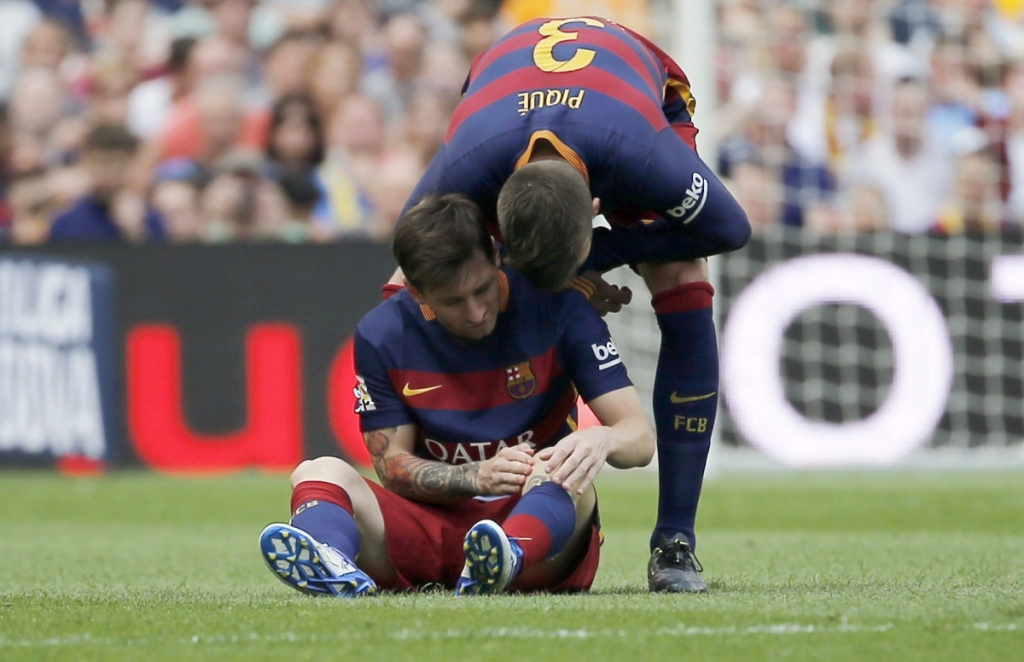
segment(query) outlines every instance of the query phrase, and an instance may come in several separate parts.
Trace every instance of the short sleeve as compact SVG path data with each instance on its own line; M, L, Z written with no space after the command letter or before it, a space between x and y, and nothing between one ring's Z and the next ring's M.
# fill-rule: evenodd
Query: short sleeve
M632 385L607 326L604 321L578 292L566 292L567 301L563 312L567 319L562 320L565 325L559 348L564 357L567 371L584 401L589 402L607 393Z
M357 330L354 341L356 381L353 391L355 398L354 412L360 416L362 430L369 431L415 423L413 416L400 399L389 379L387 368L375 347L364 338Z

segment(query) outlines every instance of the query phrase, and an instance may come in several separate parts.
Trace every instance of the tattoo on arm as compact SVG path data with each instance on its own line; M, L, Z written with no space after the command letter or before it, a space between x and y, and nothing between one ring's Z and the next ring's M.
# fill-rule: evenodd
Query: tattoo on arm
M385 488L406 497L429 502L443 502L456 501L477 495L476 478L478 471L478 463L454 465L418 458L406 452L389 453L392 437L398 432L396 427L369 432L365 436L365 441L372 458L376 472Z

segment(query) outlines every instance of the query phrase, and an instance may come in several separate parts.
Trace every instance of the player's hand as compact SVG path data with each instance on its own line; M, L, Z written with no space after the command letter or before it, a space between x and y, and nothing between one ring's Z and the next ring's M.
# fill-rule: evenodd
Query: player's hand
M597 426L577 431L565 437L552 447L544 449L537 454L536 460L547 463L545 471L552 476L552 481L559 484L567 491L581 495L585 492L604 465L610 449L610 440L605 427Z
M495 457L481 462L476 477L476 485L479 495L503 495L517 493L522 487L533 468L534 460L534 450L528 443L502 449Z
M629 304L632 298L632 291L627 287L622 287L607 282L600 273L593 271L586 271L579 275L592 284L596 289L589 299L590 303L602 317L609 313L619 312L623 305Z

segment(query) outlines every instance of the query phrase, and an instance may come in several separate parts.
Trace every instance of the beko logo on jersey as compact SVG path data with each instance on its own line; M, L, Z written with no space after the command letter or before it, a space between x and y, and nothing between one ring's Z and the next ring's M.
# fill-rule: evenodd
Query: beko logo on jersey
M619 357L619 353L613 341L610 340L606 345L591 344L591 348L597 360L602 363L598 366L600 371L622 363ZM612 360L607 360L612 357L616 357Z
M681 219L684 224L689 223L701 210L706 202L707 192L707 181L698 173L694 173L692 179L691 186L687 190L684 198L681 204L677 207L667 210L668 214L677 219Z

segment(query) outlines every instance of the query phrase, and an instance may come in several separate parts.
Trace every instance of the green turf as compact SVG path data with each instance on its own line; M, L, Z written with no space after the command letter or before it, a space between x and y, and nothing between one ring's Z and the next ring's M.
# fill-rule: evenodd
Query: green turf
M653 519L656 476L646 472L603 477L599 485L607 539L595 591L588 595L455 599L443 594L399 595L356 601L305 598L281 584L263 567L255 540L264 523L286 517L288 490L286 477L249 475L210 479L177 479L130 473L99 479L68 479L46 474L0 473L0 558L0 660L471 660L478 662L529 660L900 660L1024 660L1024 474L1017 472L955 474L800 474L729 478L708 484L702 504L700 553L712 591L708 596L652 596L643 591L647 538Z

